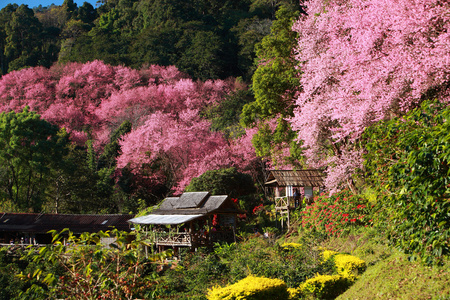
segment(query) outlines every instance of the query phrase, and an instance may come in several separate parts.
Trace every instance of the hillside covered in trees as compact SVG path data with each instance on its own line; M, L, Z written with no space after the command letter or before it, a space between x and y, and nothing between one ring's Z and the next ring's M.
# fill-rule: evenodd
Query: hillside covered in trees
M348 252L356 252L370 260L368 269L389 257L396 257L394 262L419 260L425 265L447 266L450 252L450 132L449 128L450 44L450 5L444 0L370 0L246 1L190 1L104 0L96 9L87 3L79 7L69 0L60 6L30 8L11 4L0 10L1 69L0 94L0 206L3 211L89 213L138 212L159 203L163 198L215 182L216 177L248 178L217 189L234 195L243 211L239 233L242 244L216 245L213 252L187 258L186 264L149 284L157 299L177 294L202 298L217 285L236 283L250 274L281 279L286 299L305 297L327 298L303 282L318 271L336 277L333 259L327 264L317 259L324 246ZM299 244L292 249L275 241L255 241L250 236L254 229L281 234L276 225L280 220L264 188L267 169L323 169L327 194L315 195L313 203L299 208L292 213L293 226L281 241ZM214 280L202 285L196 279L202 270ZM356 275L337 280L347 288L358 279ZM260 261L251 246L265 255L266 261ZM157 272L142 269L143 273L160 278ZM291 269L303 264L314 267L310 269ZM193 279L186 279L182 274L191 274Z
M241 76L247 80L251 78L255 57L254 46L270 32L271 23L275 18L275 12L281 4L287 5L294 10L301 9L298 1L176 1L111 0L99 2L99 6L95 8L87 2L78 7L72 0L65 0L63 6L35 7L19 6L12 4L5 7L0 11L1 67L2 74L25 67L43 66L48 67L55 63L80 62L99 60L111 65L125 65L136 69L146 65L175 66L195 79L222 79Z

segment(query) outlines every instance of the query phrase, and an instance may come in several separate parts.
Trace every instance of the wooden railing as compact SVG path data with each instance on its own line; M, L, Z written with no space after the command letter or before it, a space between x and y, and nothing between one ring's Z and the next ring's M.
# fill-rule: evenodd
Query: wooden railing
M276 210L285 210L289 209L290 205L293 200L292 197L287 196L285 197L275 197L275 206Z
M292 196L286 196L282 197L275 197L275 206L276 210L284 210L293 209L301 206L302 200L302 198L297 198L297 200Z
M156 245L169 246L192 246L192 235L188 233L157 233L154 240Z
M192 234L188 233L178 233L162 232L154 233L153 238L153 242L158 246L192 246L196 247L201 246L205 246L213 242L223 241L230 242L234 242L235 238L234 232L232 230L226 231L219 230L221 231L212 231L208 234L196 233Z

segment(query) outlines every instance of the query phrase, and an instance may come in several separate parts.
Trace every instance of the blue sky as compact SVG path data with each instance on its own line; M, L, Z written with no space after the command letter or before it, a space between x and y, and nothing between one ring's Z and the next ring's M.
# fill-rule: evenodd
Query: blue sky
M0 9L11 3L11 4L15 3L19 5L24 4L28 5L29 8L38 7L41 3L43 7L51 5L51 4L60 5L65 1L63 0L0 0ZM79 6L83 5L84 2L88 2L92 4L95 8L97 0L74 0L75 3Z

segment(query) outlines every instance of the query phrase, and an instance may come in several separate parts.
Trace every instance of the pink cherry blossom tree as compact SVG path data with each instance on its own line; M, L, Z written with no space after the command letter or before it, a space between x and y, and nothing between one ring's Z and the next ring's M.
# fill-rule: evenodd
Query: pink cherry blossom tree
M303 141L306 156L310 165L316 167L328 165L328 177L327 184L330 189L336 189L344 182L351 184L351 175L361 164L360 151L355 148L356 142L365 128L380 120L405 113L425 99L433 97L449 102L448 88L450 76L450 21L449 6L445 1L433 0L310 0L307 6L308 15L294 24L293 28L299 35L296 58L301 64L302 75L301 82L303 89L296 102L295 116L291 119L292 127L298 131L298 139Z
M119 168L127 167L132 169L133 173L143 176L156 177L167 182L168 186L178 191L182 190L189 182L191 175L188 167L201 161L210 153L216 149L224 146L226 143L225 139L218 133L214 133L209 130L210 122L200 119L196 110L186 110L181 112L176 116L166 113L158 111L150 115L142 126L140 126L124 137L120 144L121 145L122 153L118 159L117 164ZM157 169L153 170L154 165L160 166Z
M72 63L65 65L56 65L49 69L38 67L12 72L0 78L0 109L6 111L21 109L27 105L41 114L43 118L65 129L69 132L73 142L84 146L89 138L99 154L102 150L103 146L110 142L111 134L126 120L132 124L132 131L121 139L121 152L117 162L118 170L115 175L120 177L120 170L133 172L135 182L167 186L177 192L181 192L191 179L211 169L227 168L233 166L250 173L256 173L252 166L257 159L250 141L252 136L250 133L235 141L227 141L222 133L211 131L211 122L202 117L207 109L221 103L227 94L241 87L234 79L224 80L195 81L173 67L150 66L144 69L136 70L120 66L109 66L100 61L84 63Z
M1 77L0 82L0 111L9 111L13 110L18 111L22 110L25 106L29 106L31 110L39 111L46 108L48 104L55 100L55 81L51 73L46 69L42 67L36 67L34 68L24 69L17 71L13 71Z

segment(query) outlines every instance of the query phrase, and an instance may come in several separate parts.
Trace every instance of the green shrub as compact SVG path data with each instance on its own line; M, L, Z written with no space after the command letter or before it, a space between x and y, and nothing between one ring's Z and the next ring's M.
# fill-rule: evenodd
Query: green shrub
M283 247L283 250L290 251L288 250L297 249L301 249L302 245L303 244L295 243L283 243L281 246L282 249Z
M312 296L316 298L323 299L333 299L344 292L352 283L352 280L346 277L339 275L319 275L315 277L307 280L298 288L301 290L301 293L307 296Z
M335 255L339 253L338 252L330 250L324 250L322 253L323 260L326 261L330 259Z
M255 185L251 176L247 174L239 172L236 168L229 168L227 169L211 170L207 171L198 177L193 178L190 183L186 188L186 192L204 191L208 191L213 195L228 195L231 197L240 197L252 194L256 191Z
M450 107L447 102L443 103L424 101L420 107L412 111L408 115L381 122L365 130L362 141L367 151L364 158L367 172L366 180L383 196L380 201L384 210L382 216L386 217L388 238L392 244L411 256L410 258L421 257L425 263L438 263L446 256L450 255L450 228L449 213L450 209L449 192L450 156Z
M179 299L192 299L200 295L204 296L207 289L213 286L224 282L223 278L225 274L229 274L228 264L224 262L231 260L227 258L224 260L220 259L216 253L208 254L206 248L199 248L197 252L193 253L186 253L177 268L167 270L164 275L164 279L161 285L163 286L167 286L167 291L166 296Z
M207 298L210 300L218 300L225 299L230 300L235 299L258 300L263 299L284 300L288 300L290 296L285 282L279 279L272 279L260 277L249 276L236 283L225 287L217 287L209 290Z
M366 269L366 262L357 257L351 255L343 254L338 254L334 256L335 264L337 268L338 274L349 279L354 280L358 275L363 273Z
M324 250L322 253L323 260L326 261L333 260L337 271L340 276L346 277L352 280L357 279L355 278L366 270L366 265L365 261L357 257L351 255L345 254L340 254L337 252L330 250Z

